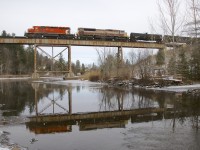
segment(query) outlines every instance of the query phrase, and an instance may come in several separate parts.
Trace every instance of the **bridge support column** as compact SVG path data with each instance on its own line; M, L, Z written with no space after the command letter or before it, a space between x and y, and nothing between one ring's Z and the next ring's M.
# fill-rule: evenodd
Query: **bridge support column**
M69 73L72 72L71 69L71 46L68 46L68 69Z
M38 116L38 93L39 87L39 83L33 83L31 84L33 88L35 93L35 98L34 96L35 100L35 108L36 116Z
M38 46L34 45L34 73L32 75L32 79L38 79L39 78L39 74L37 72L37 47Z
M118 77L120 73L119 74L120 70L120 66L122 65L123 60L123 56L122 47L118 47L117 60L117 72L116 73Z
M118 47L118 51L117 55L118 59L118 63L121 64L123 61L123 54L122 47Z
M72 88L71 85L68 89L68 93L69 107L69 114L72 114Z
M52 62L51 71L55 70L54 69L54 50L52 45Z
M68 69L67 67L68 74L67 72L64 78L64 80L66 80L74 77L74 75L71 68L71 45L69 45L68 47L67 45L68 51Z

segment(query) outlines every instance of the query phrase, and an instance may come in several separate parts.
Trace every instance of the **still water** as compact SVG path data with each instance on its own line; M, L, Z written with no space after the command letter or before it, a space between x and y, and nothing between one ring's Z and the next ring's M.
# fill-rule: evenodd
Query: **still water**
M177 93L139 89L139 88L129 89L109 88L100 84L83 81L68 81L46 82L35 83L21 80L23 81L0 81L0 149L6 145L11 145L15 144L24 149L33 150L112 150L128 150L137 149L174 150L200 150L200 97L190 96L183 93ZM27 117L34 116L62 116L71 116L71 118L63 121L54 120L50 122L45 121L41 123L37 122L33 122Z

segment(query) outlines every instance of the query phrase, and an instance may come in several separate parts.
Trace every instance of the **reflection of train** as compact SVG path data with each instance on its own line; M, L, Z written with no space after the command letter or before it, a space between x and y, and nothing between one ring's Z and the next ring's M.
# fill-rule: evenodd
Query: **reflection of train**
M35 123L31 122L26 122L26 126L30 131L35 133L36 134L43 134L56 133L71 132L72 132L72 124L75 125L75 123L73 122L64 122L58 121L60 122L49 122L41 123L33 122Z
M130 37L124 30L102 29L88 28L78 28L77 34L71 34L70 31L70 27L63 27L43 26L34 26L31 28L29 28L25 34L26 37L31 38L49 38L64 39L68 39L95 40L113 41L132 42L141 42L139 41L148 42L154 42L161 43L163 42L168 43L172 42L172 36L167 35L163 36L159 34L136 33L130 33ZM181 43L189 43L193 40L192 39L191 37L185 37L175 36L174 38L174 42Z

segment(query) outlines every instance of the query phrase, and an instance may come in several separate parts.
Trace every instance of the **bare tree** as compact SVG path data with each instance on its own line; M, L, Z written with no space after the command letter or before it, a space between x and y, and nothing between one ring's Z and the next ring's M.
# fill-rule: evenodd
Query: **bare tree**
M161 27L163 30L164 34L168 34L172 36L172 40L174 43L174 37L177 33L183 26L183 25L185 18L181 17L185 15L181 14L179 9L180 9L181 0L158 0L158 6L160 14L161 23Z
M131 76L135 75L134 74L134 65L136 64L137 60L137 53L133 50L132 49L129 53L130 69L131 71Z
M188 13L188 21L185 26L186 26L187 29L186 30L190 35L195 37L196 38L198 37L199 33L198 33L200 29L200 12L199 14L200 9L200 5L199 2L200 4L199 0L187 0L188 11L187 15Z
M96 49L98 56L99 65L101 69L101 71L103 78L106 78L112 76L113 73L117 74L114 72L117 71L117 59L116 55L114 51L115 51L115 49L107 48L103 48L101 49Z
M138 51L136 58L136 62L135 66L137 67L134 68L136 73L139 78L146 79L150 77L152 69L151 71L151 69L152 65L151 67L152 59L151 60L152 56L152 52L151 52L147 50L141 50L143 51Z
M173 55L170 60L172 61L170 62L175 62L175 65L172 66L172 68L169 68L172 70L173 74L176 74L176 67L175 69L176 63L176 54L174 50L175 50L175 35L178 35L176 34L181 33L184 26L185 19L185 15L183 14L181 14L182 4L185 1L179 0L158 0L158 6L160 14L161 26L162 29L165 35L167 35L165 34L172 36L170 37L170 41L172 41L173 47ZM169 40L169 39L165 39L168 40ZM183 10L182 12L184 12Z

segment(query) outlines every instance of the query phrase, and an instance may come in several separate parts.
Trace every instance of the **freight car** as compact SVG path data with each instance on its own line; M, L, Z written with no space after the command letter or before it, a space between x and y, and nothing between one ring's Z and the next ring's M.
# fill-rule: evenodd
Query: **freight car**
M177 43L184 43L189 44L193 42L195 40L191 37L186 37L178 36L174 36L174 42ZM173 41L173 36L168 35L164 35L163 38L163 42L166 43L172 43Z
M154 41L158 43L161 43L162 41L162 35L156 34L151 34L143 33L145 34L139 33L131 33L130 36L130 41L132 42L143 41L147 42L145 41L149 42L152 41L150 42Z
M128 37L127 33L123 30L104 29L87 28L78 28L77 38L79 39L86 40L99 40L116 41L128 41Z
M70 34L70 27L62 27L46 26L34 26L31 28L29 28L25 34L26 37L31 38L56 38L71 39L75 38L75 35L74 34Z

